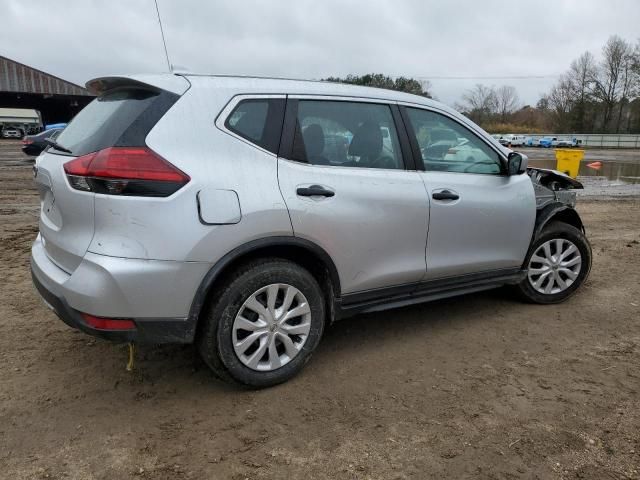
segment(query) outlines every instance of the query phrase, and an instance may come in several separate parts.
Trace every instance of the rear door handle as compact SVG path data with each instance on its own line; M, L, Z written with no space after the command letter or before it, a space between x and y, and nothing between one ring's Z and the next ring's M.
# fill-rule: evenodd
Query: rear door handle
M319 185L312 185L308 187L301 187L297 188L296 192L298 196L316 196L333 197L335 194L335 192L327 189Z
M445 189L440 191L434 192L431 197L435 200L457 200L460 198L458 194L454 192Z

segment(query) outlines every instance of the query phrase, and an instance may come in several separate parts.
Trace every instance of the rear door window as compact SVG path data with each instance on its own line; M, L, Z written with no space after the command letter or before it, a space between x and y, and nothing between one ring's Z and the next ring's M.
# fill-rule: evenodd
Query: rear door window
M225 127L230 131L252 143L273 153L277 153L279 145L285 105L285 98L265 98L261 99L249 99L240 101L225 121Z
M343 101L313 100L299 100L293 146L292 159L318 165L350 167L393 169L404 169L402 154L392 114L389 105Z

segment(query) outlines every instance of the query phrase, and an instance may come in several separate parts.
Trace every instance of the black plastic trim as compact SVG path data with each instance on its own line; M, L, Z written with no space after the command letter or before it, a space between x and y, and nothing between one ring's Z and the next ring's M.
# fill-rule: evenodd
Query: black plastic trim
M335 196L335 192L327 189L322 186L318 185L312 185L309 187L301 187L297 188L296 193L299 196L308 196L306 197L315 196L331 197Z
M408 140L416 169L421 171L425 171L424 161L417 140L417 136L412 124L408 116L405 105L399 105L399 111L408 136Z
M150 131L179 99L180 95L164 90L160 90L157 98L137 117L133 121L123 132L113 146L142 147L146 146L146 138Z
M298 100L287 97L285 112L278 156L283 158L290 159L292 158L293 147L295 132L295 128L297 120ZM301 163L305 163L298 160L295 160Z
M585 233L584 225L577 211L572 207L563 203L555 202L546 206L539 211L536 217L535 226L531 242L539 235L544 227L559 213L565 211L570 211L572 216L576 219L580 230Z
M403 159L406 170L418 170L418 168L412 146L410 140L410 136L407 128L406 123L402 117L399 106L396 104L391 104L391 110L399 140Z
M278 247L295 246L303 248L313 253L322 261L330 276L333 286L333 290L338 296L341 291L340 280L337 269L333 261L326 251L316 244L312 242L298 237L288 236L273 236L252 241L239 246L230 251L217 261L207 273L199 286L193 299L190 311L189 318L191 322L197 323L201 311L204 305L211 287L229 264L254 251L268 247Z
M526 272L518 267L511 269L503 269L432 280L344 295L338 302L336 310L338 318L343 318L361 313L376 311L424 302L497 287L506 284L512 284L517 283L523 279Z

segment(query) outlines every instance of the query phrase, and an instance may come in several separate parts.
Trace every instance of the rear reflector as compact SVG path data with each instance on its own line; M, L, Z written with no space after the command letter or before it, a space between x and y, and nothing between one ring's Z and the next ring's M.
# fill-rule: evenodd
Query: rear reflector
M93 328L101 330L132 330L136 328L134 322L129 319L117 319L98 317L84 313L81 313L82 316L87 325Z
M190 177L171 164L147 147L111 147L82 156L64 164L64 169L70 184L74 189L114 195L153 196L169 196L190 181Z

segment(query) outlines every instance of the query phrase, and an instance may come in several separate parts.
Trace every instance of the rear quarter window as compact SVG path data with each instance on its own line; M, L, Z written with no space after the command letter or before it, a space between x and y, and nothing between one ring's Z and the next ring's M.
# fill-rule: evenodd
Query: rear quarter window
M265 99L249 99L240 101L227 118L224 126L230 131L252 143L274 154L278 152L284 114L285 103L284 99L263 98Z

